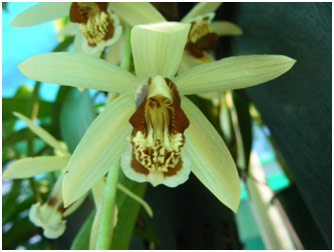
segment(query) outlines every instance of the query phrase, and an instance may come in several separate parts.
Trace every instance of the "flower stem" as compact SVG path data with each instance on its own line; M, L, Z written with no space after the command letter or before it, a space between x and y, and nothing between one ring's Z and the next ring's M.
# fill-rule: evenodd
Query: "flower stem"
M126 33L125 44L123 50L123 52L121 60L120 67L128 71L130 71L131 65L132 54L131 51L131 30L129 26L126 26Z
M38 101L39 91L42 82L36 81L33 91L31 101L30 117L32 121L33 120L37 118L38 111L39 105ZM32 157L34 155L33 150L33 133L29 131L27 135L27 148L28 156ZM42 200L39 192L34 180L34 178L29 178L29 182L33 192L36 201L41 203L42 205Z
M109 249L111 242L112 238L113 226L113 215L114 207L116 200L115 201L117 187L117 183L119 174L120 166L120 160L118 160L112 167L108 174L105 187L102 201L100 221L98 226L98 230L96 243L95 250L105 250Z

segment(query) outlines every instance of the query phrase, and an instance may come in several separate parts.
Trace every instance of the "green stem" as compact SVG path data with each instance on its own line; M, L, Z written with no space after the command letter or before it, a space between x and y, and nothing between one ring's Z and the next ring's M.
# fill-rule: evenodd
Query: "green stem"
M41 84L38 80L35 84L34 89L32 95L31 101L30 116L31 120L33 120L37 118L38 111L39 105L38 99L39 97L39 91ZM30 130L27 135L27 153L29 157L30 157L34 156L33 149L33 134ZM41 203L42 205L42 199L38 190L38 189L35 184L34 178L29 178L29 182L33 192L36 201Z
M128 71L130 71L131 65L132 54L131 49L131 30L129 26L126 26L126 36L125 43L122 56L120 67Z
M111 242L112 238L113 226L113 216L114 206L116 202L115 197L116 197L117 183L119 174L120 166L120 160L118 160L113 166L109 172L107 178L103 196L101 210L100 221L98 227L96 244L95 249L98 250L105 250L109 249Z

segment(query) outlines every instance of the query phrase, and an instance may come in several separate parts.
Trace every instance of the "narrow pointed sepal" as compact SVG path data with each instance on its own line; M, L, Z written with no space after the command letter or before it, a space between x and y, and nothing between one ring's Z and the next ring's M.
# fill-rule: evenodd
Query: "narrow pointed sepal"
M190 121L190 126L185 132L186 140L188 145L185 150L191 162L191 170L195 175L219 200L233 211L237 212L238 207L240 200L240 182L236 167L232 157L228 149L220 136L203 114L190 100L183 96L182 103L182 107Z
M231 22L227 21L213 21L211 25L213 32L217 34L219 36L231 36L240 35L243 33L241 28L237 25Z
M60 144L54 137L41 127L36 124L31 120L22 114L18 113L19 112L14 112L13 114L20 119L26 123L29 129L33 132L48 144L56 150L60 152L66 156L70 156L70 155L66 149L62 146Z
M118 3L116 2L111 4L111 6L114 12L126 23L131 26L151 23L162 22L166 21L165 19L160 13L152 4L145 2L120 2Z
M89 55L85 55L80 53L74 53L60 52L58 53L49 53L36 55L29 58L18 66L19 70L26 76L29 78L41 81L82 88L87 88L96 89L109 92L117 92L121 93L133 90L135 88L141 83L136 77L125 70L108 62Z
M180 93L186 95L190 94L214 92L219 92L227 90L244 88L267 82L278 77L288 71L295 64L295 60L286 56L280 55L251 55L247 56L237 56L226 58L213 62L203 64L193 68L183 73L176 77L175 82L178 87Z
M16 27L25 27L37 25L46 22L54 20L68 15L71 3L69 2L55 2L53 3L49 2L47 3L40 3L33 6L25 10L16 16L13 20L10 25Z
M213 12L214 12L219 8L222 3L220 2L203 2L195 5L187 14L187 15L182 18L181 22L187 22L187 21L196 17L199 16Z
M134 104L134 94L124 94L117 98L107 106L104 110L92 123L79 143L72 156L66 169L63 184L63 195L65 207L66 207L79 198L97 183L110 169L123 153L127 142L127 138L131 132L131 127L128 121L135 109Z
M66 167L69 160L69 157L42 156L44 157L25 158L21 159L10 164L3 174L3 178L17 179L20 178L27 178L32 177L38 174L43 173L51 172L56 170L60 170Z

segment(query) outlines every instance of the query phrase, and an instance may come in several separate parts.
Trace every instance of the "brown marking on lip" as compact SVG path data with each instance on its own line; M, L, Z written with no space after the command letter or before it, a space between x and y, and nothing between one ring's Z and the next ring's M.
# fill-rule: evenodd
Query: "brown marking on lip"
M175 175L182 169L183 163L182 159L180 159L178 163L175 167L171 168L168 169L168 172L165 172L163 173L164 177L170 177Z
M172 92L173 101L172 108L173 106L172 112L170 128L169 127L170 132L175 133L182 133L186 130L185 129L189 127L189 121L183 110L182 110L180 106L181 100L176 86L170 79L166 78L165 79L165 80L169 87L171 88Z
M55 205L56 205L57 201L58 200L54 197L51 197L47 202L47 204L51 207Z
M205 50L213 50L217 47L219 38L217 34L213 33L209 33L204 36L200 38L196 41L196 43L200 49Z
M131 165L130 163L131 166L136 172L147 175L149 174L149 170L147 169L136 160L135 156L132 151Z
M145 112L146 96L145 99L143 101L132 116L130 117L129 121L130 123L133 127L132 135L134 136L137 132L137 131L141 131L141 132L146 134L147 129L146 131L147 125L145 119Z
M90 14L91 13L95 14L98 11L103 12L101 11L107 12L107 9L108 3L104 2L86 2L82 3L78 2L74 2L71 4L69 17L72 22L82 23L86 24Z
M65 213L63 212L67 209L65 208L63 203L61 203L57 209L58 212L61 213Z
M200 58L204 56L203 50L196 44L191 42L188 42L185 47L185 50L189 52L190 54L196 58Z

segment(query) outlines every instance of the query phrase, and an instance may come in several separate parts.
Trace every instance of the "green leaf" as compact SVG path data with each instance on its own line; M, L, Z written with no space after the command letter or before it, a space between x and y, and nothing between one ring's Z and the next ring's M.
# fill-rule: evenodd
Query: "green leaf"
M35 226L31 223L28 217L24 217L23 219L20 219L14 222L12 226L7 232L3 233L2 240L2 249L7 250L11 250L15 249L18 245L28 241L31 237L35 235L37 230Z
M116 199L117 203L118 211L119 211L117 224L113 232L113 237L111 247L111 249L115 249L119 250L128 249L130 243L134 228L140 208L140 204L136 202L132 199L127 196L118 190ZM143 197L146 189L147 183L139 183L132 181L125 177L122 171L119 175L119 183L126 187L140 197Z
M84 134L86 130L89 126L96 116L96 111L94 110L94 106L89 94L88 90L81 92L76 88L72 88L67 95L62 106L60 114L60 126L62 137L67 144L70 152L73 152L75 148Z
M31 96L26 96L28 97L22 97L4 98L2 99L3 105L2 113L3 117L3 120L17 119L13 114L14 111L18 112L28 117L30 117L31 101ZM50 115L52 108L52 103L39 99L39 110L38 117L47 117Z
M85 221L81 228L74 239L72 244L71 246L71 250L88 250L89 248L89 244L91 228L93 223L96 212L96 210L93 210Z

